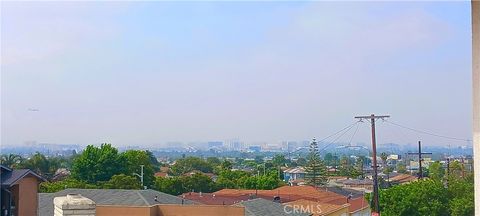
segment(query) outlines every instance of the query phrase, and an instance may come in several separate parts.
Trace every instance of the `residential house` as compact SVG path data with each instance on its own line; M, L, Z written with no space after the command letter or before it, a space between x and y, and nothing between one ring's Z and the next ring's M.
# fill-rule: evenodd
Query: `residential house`
M195 174L200 174L205 175L209 177L211 177L209 178L213 180L211 181L216 181L218 177L218 176L212 173L205 173L201 171L197 170L193 170L193 171L188 172L182 175L184 176L188 176L190 177L194 175Z
M296 182L303 182L304 178L305 178L306 172L304 168L302 167L293 167L295 168L291 168L284 170L284 181L287 182L291 183L291 185L295 183Z
M163 177L164 178L169 177L168 173L166 172L157 172L153 175L156 177Z
M341 185L344 187L363 191L366 190L372 190L373 188L373 180L366 178L364 179L348 179L338 180L335 182L339 185Z
M225 189L212 193L216 198L222 198L220 199L229 198L235 202L242 202L242 200L251 200L257 198L261 198L278 202L284 204L299 200L304 200L313 201L319 205L324 205L323 207L328 210L335 209L334 207L328 204L337 205L338 210L342 209L346 206L348 206L348 215L363 216L369 215L370 209L368 202L364 199L364 194L354 190L342 188L343 189L321 188L317 188L310 186L284 186L270 190L251 190L229 189ZM334 215L339 212L343 212L344 211L332 211L327 211ZM203 203L202 198L198 198L194 201Z
M29 169L11 169L0 164L0 174L1 188L0 192L1 208L1 216L37 216L37 206L38 204L37 195L39 183L46 181L45 179Z
M408 183L414 181L415 181L419 178L418 177L413 175L407 174L395 173L391 173L388 179L386 180L388 181L392 184L394 185L397 184L403 184Z

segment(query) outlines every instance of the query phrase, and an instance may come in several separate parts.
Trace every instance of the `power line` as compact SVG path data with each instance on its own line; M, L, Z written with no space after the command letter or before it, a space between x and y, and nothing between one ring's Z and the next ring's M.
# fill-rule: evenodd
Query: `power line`
M357 124L358 123L361 121L357 121L353 123L332 134L326 137L319 141L318 140L318 144L319 144L332 137L346 130L347 131ZM301 148L291 152L289 152L289 154L294 153L295 153L300 150L305 149L309 148L308 147L306 148ZM341 137L343 135L342 133Z
M332 137L340 133L345 130L349 129L358 123L360 122L358 121L357 121L353 123L348 126L347 126L331 135L328 136L317 142L319 143L319 144L324 141L331 137Z
M357 124L357 126L349 141L349 144L348 145L350 146L354 137L356 134L358 130L359 126L359 124Z
M386 122L399 127L410 130L415 132L429 135L433 136L447 139L456 140L462 141L471 142L471 140L467 139L460 138L447 136L429 132L416 129L402 125L399 124L388 120L383 120Z
M344 132L337 137L331 142L329 143L320 150L321 151L325 150L328 147L332 144L333 144L337 141L350 130L354 126L360 122L361 121L358 121L356 122L350 126L346 128L345 127L346 131L345 129ZM358 130L358 127L357 128Z

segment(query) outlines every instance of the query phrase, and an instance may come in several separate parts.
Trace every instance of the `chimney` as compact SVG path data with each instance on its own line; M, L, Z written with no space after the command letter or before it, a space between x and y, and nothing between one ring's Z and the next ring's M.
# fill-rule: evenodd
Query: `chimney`
M81 216L85 215L94 216L96 215L96 204L92 200L82 196L79 194L67 194L67 196L57 197L54 198L54 216Z

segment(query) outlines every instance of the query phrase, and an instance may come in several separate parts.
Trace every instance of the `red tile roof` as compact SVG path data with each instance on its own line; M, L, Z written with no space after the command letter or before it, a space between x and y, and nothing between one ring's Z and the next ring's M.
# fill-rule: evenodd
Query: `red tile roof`
M153 175L155 175L155 177L167 177L168 175L168 173L164 172L157 172Z
M349 200L349 204L350 204L349 208L349 212L352 213L365 209L369 207L369 202L364 197L360 197L358 198Z
M349 209L350 212L355 212L366 208L369 206L368 202L362 197L354 199L350 199L347 203L347 197L333 192L327 191L323 188L315 188L311 186L285 186L270 190L257 190L257 197L263 198L268 200L272 200L276 196L280 196L280 202L284 203L299 200L305 200L314 201L320 203L339 205L350 204ZM251 197L255 194L255 190L228 189L224 189L213 193L218 197L232 198L237 200L244 199Z
M346 208L349 208L350 204L347 204L349 203L339 205L326 203L317 202L309 200L300 199L292 202L287 203L283 203L288 206L302 206L304 210L305 209L310 209L314 210L314 211L318 209L322 211L317 213L315 212L309 212L314 216L321 216L328 215Z
M406 174L399 174L393 177L389 178L390 182L396 182L401 184L406 183L417 180L417 177L412 175Z
M338 201L338 202L342 201L346 204L346 197L337 194L332 192L318 190L311 186L285 186L271 190L257 190L258 197L268 197L265 199L273 199L274 196L280 196L282 202L287 202L302 199L326 203L327 202ZM214 193L218 195L231 196L239 196L244 195L255 194L255 190L248 190L228 189L223 189Z

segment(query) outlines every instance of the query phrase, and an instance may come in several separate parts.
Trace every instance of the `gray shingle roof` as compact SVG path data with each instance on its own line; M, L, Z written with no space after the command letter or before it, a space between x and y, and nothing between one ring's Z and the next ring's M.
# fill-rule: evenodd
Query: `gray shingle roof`
M327 190L334 193L341 195L346 197L351 196L351 198L355 198L362 197L364 196L364 192L352 189L336 187L327 187Z
M244 206L245 208L245 216L307 216L310 214L301 213L297 213L293 212L290 208L283 205L279 203L274 202L264 199L260 198L259 198L251 200L247 201L246 201L236 204L238 206ZM289 210L290 211L285 211L285 208Z
M16 170L11 169L7 169L7 168L2 166L3 171L2 171L0 175L1 185L9 187L14 184L19 180L28 175L32 175L39 179L39 181L45 181L45 179L34 172L28 169L14 169Z
M66 189L55 193L39 193L38 197L39 199L38 204L39 211L39 216L49 216L53 215L53 201L54 197L65 196L68 194L79 194L92 200L98 205L111 205L134 206L149 206L157 204L182 204L182 198L149 189L145 190L134 190L112 189ZM185 200L184 204L193 204L194 202L187 200ZM157 196L157 201L153 200Z

